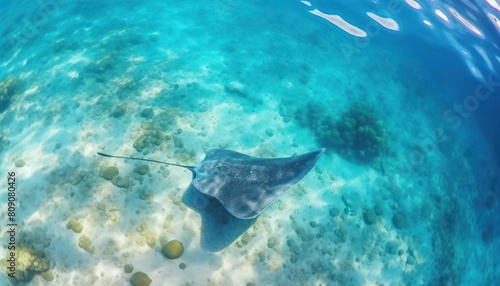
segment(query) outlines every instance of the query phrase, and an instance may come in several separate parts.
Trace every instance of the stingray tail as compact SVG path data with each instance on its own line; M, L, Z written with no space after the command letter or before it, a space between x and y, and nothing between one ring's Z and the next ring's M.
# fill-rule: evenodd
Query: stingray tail
M112 155L99 152L96 153L101 156L114 158L127 159L137 160L151 162L163 164L180 167L185 168L193 172L194 175L194 166L190 166L177 164L165 162L149 159L132 157L120 156Z

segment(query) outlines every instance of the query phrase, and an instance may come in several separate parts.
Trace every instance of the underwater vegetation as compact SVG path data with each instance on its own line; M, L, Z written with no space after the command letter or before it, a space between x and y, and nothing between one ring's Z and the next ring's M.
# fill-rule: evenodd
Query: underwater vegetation
M338 153L348 159L360 162L369 162L381 155L387 147L386 133L381 121L370 107L362 103L355 103L335 121L328 118L324 121L323 129L321 134L323 139L338 151Z
M51 267L50 262L45 258L45 254L42 252L38 252L28 245L20 245L16 250L17 257L16 264L16 271L15 273L16 277L16 281L23 282L28 282L32 280L35 275L41 275L46 281L50 281L54 279L53 273L49 271ZM1 264L6 266L7 260L3 259Z
M176 120L180 115L180 110L173 108L171 108L164 110L157 114L155 114L153 108L147 108L141 111L141 117L145 118L146 120L142 122L140 135L134 140L133 146L138 152L142 152L144 149L151 148L158 148L161 144L172 140L175 146L182 149L183 145L175 135L183 132L180 128L174 133L171 132Z
M369 163L384 153L388 149L387 135L383 123L374 110L366 104L358 102L351 105L348 110L341 114L338 119L334 119L321 103L311 102L307 105L305 114L303 110L297 110L294 117L302 126L306 126L312 129L320 142L324 145L334 150L341 156L350 161L357 163Z
M0 112L2 112L6 110L10 106L17 84L17 80L14 76L10 75L4 79L0 81Z

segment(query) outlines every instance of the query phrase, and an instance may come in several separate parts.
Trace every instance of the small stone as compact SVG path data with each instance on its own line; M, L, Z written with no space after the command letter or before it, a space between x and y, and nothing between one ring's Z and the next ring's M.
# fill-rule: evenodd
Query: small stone
M415 258L412 256L408 256L406 262L406 264L410 265L414 265L415 263Z
M134 141L133 146L137 151L141 151L146 147L145 136L141 135L143 136L140 136Z
M184 144L181 138L177 137L173 137L174 145L174 147L181 149L184 147Z
M19 168L24 167L26 164L25 160L21 159L19 159L15 161L15 166Z
M333 207L335 208L330 209L329 214L333 217L335 217L339 215L340 213L340 209Z
M285 207L285 206L281 200L277 200L276 203L277 205L279 210L283 210Z
M93 254L95 250L93 246L91 244L90 238L85 235L82 235L79 239L79 241L78 246L83 249L87 251L88 253Z
M60 143L56 143L55 145L55 149L60 149L61 145Z
M174 216L170 214L166 216L162 226L164 229L168 229L170 227L173 217Z
M115 204L110 204L107 208L110 212L114 212L117 211L118 208L117 207Z
M303 237L302 236L306 235L306 230L302 227L297 227L296 229L295 227L295 231L299 236Z
M300 76L299 81L300 83L304 85L308 83L309 82L309 78L308 76L303 74L303 75Z
M268 128L267 127L266 131L265 131L268 136L271 137L274 135L274 131L272 129Z
M188 266L184 263L180 263L179 266L180 269L184 269Z
M393 241L389 241L386 245L386 249L385 247L386 252L387 252L394 255L398 254L398 253L400 249L401 244L400 242L396 240L391 240Z
M111 179L111 181L113 184L114 185L121 188L128 188L131 184L130 180L128 178L124 178L120 176L116 176Z
M400 211L393 215L392 221L395 227L399 229L402 229L406 227L408 223L406 215L402 212Z
M293 247L293 252L298 255L299 254L300 254L302 249L301 248L300 246L296 245Z
M381 203L376 203L373 208L373 209L377 215L383 215L384 213L383 207Z
M225 91L230 94L234 94L239 96L242 97L247 97L247 96L245 92L245 88L243 84L239 82L235 81L231 81L233 82L229 82L225 87Z
M126 264L125 263L124 268L125 273L131 273L133 271L134 267L130 264Z
M47 281L52 281L54 280L54 276L52 272L50 271L45 271L40 274L43 279Z
M125 114L126 110L126 107L122 105L120 105L116 107L111 114L113 117L117 118L121 117Z
M145 237L141 235L136 235L135 240L135 241L138 245L143 246L146 244L146 237Z
M267 246L269 247L267 248L271 248L275 247L278 241L277 241L276 237L270 237L268 240Z
M348 191L342 195L342 199L346 206L351 208L355 208L360 204L361 200L359 193L358 193L354 191Z
M316 227L317 225L318 224L314 221L312 221L309 223L311 227Z
M152 118L154 114L154 112L153 108L146 108L141 112L140 116L144 118Z
M338 237L345 237L346 233L345 229L341 228L337 228L339 229L334 230L334 234Z
M153 236L148 236L147 239L147 244L152 248L154 248L156 244L156 238Z
M266 257L265 258L265 253L263 251L259 251L258 254L259 260L260 262L264 262Z
M242 235L241 240L244 244L246 244L250 241L252 237L251 236L248 232L246 232Z
M372 208L368 209L364 212L363 217L365 223L370 225L376 223L377 221L377 216L376 212L372 209L370 209Z
M98 204L97 202L96 208L99 210L105 210L105 204L101 202L99 202Z
M149 171L149 166L145 164L141 165L140 165L134 168L134 172L140 175L146 175Z
M83 229L83 227L81 223L80 223L76 220L72 218L73 219L68 220L66 227L69 229L73 230L76 233L81 233L81 232Z
M137 272L133 274L130 280L131 285L134 286L148 286L150 285L152 281L148 276L148 275L142 272Z

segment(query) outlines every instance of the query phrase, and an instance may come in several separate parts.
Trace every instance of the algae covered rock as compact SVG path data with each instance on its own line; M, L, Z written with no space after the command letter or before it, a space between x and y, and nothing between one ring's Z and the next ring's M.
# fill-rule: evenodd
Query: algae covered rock
M91 241L89 237L85 235L82 235L79 239L79 241L78 246L87 251L88 253L93 254L95 250L93 246L91 245Z
M130 273L132 272L134 268L133 265L129 264L125 264L124 267L125 274L126 273Z
M153 108L145 108L145 109L141 111L140 116L144 118L148 118L148 119L153 117L154 116L154 112Z
M366 210L365 211L363 214L363 218L365 223L371 225L369 224L373 224L377 222L377 215L374 209L370 208Z
M100 176L107 180L111 180L120 173L117 167L115 166L109 166L104 168L103 168L100 174Z
M403 229L407 227L408 225L408 220L404 212L400 211L396 213L395 213L392 219L392 221L395 227L399 229Z
M142 135L141 135L134 141L133 146L137 151L142 151L146 146L146 136Z
M148 275L143 272L140 272L140 271L133 274L130 279L130 282L132 286L148 286L150 285L152 281L148 276Z
M335 207L333 207L329 212L330 216L334 217L338 217L336 216L340 215L340 209Z
M66 226L67 228L72 230L76 233L82 233L80 232L84 229L83 228L82 224L77 221L76 219L72 218L73 219L69 219Z
M123 105L119 105L112 111L111 115L112 117L119 118L126 114L127 108Z
M116 176L111 179L112 184L120 188L127 188L131 186L132 184L131 178L127 177Z
M274 131L272 129L268 128L265 130L266 134L270 137L273 137L274 135Z
M162 251L165 256L170 259L175 259L179 257L183 254L184 249L183 245L180 241L176 240L172 240L166 244L162 247Z
M148 173L149 171L149 166L145 164L141 165L140 165L134 168L134 172L140 175L144 175Z

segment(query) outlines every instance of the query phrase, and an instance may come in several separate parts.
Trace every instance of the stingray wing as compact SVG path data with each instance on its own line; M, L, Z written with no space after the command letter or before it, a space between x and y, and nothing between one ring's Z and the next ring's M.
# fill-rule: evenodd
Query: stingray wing
M195 175L193 184L200 192L218 199L230 214L241 219L250 219L256 217L276 199L288 189L302 179L316 163L325 151L324 147L316 151L293 157L285 158L275 158L269 159L257 158L229 150L221 149L213 149L208 151L204 160L194 169Z

